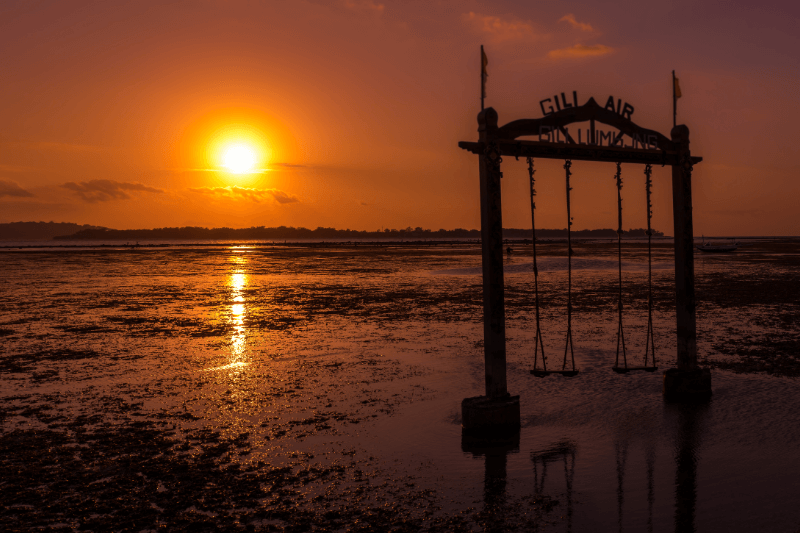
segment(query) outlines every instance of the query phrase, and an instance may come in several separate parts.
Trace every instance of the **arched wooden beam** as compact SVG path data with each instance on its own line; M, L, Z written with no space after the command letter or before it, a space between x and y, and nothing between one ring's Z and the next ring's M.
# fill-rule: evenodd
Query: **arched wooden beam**
M590 98L584 106L567 108L538 119L522 119L511 122L498 129L498 139L513 140L523 136L540 136L542 126L550 131L558 130L564 133L564 126L579 122L595 121L618 129L620 133L628 135L633 138L636 134L642 139L646 139L650 136L654 136L659 150L676 150L675 145L671 140L659 132L643 128L614 112L599 106L594 99ZM615 143L622 138L618 135ZM566 142L574 143L571 138Z

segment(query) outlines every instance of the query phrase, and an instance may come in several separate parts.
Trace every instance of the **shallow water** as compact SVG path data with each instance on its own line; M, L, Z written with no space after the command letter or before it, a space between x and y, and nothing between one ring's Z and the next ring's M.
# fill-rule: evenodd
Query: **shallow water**
M800 481L800 376L798 320L800 244L790 241L752 243L732 255L696 256L699 344L703 364L712 367L714 395L709 405L688 409L663 403L660 373L615 375L617 283L616 245L578 244L573 262L575 358L581 372L576 378L533 378L533 299L529 249L517 248L507 263L508 390L521 396L523 426L519 441L502 450L470 450L460 431L460 400L483 393L480 250L470 245L427 247L290 248L249 246L140 249L3 251L0 278L0 392L1 396L0 527L22 529L59 524L75 529L174 530L212 528L282 530L333 529L610 531L796 531L800 525ZM549 365L560 365L563 353L566 259L562 245L544 245L539 249L543 332ZM623 269L626 338L630 363L639 364L643 353L647 294L647 248L642 243L625 245ZM657 360L661 369L674 366L674 317L671 248L663 243L654 249L653 268Z

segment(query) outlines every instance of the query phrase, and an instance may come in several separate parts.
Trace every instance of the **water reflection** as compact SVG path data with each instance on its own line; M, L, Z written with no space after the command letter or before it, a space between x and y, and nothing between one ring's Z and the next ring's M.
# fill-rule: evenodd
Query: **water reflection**
M487 531L506 531L506 517L509 513L506 494L507 476L507 456L512 453L517 453L519 449L520 438L519 433L507 435L497 435L490 437L477 437L462 432L462 451L471 453L476 457L484 456L484 507L482 515L484 524Z
M564 482L566 487L566 508L567 531L572 532L573 506L573 484L575 469L576 444L568 440L562 440L541 451L531 452L531 460L533 464L535 498L540 499L545 496L545 487L547 476L548 464L563 463Z
M245 291L248 281L246 270L247 258L240 256L235 256L231 259L235 266L229 277L228 283L231 303L229 317L233 330L230 340L230 363L219 368L227 368L234 369L238 372L242 366L247 364L244 360L246 345L247 341L245 323L246 306L245 299Z
M702 443L703 425L708 409L708 404L665 404L664 409L665 428L671 437L674 454L674 531L682 533L696 531L697 473L700 447ZM624 531L626 502L626 478L630 447L635 440L642 440L646 480L647 514L646 531L650 532L654 530L655 484L654 478L657 449L657 432L651 421L640 421L638 431L631 431L631 425L629 420L619 424L614 439L617 485L616 493L617 505L617 528L620 532ZM634 515L637 506L634 501ZM636 524L637 531L641 526ZM627 493L631 494L630 488Z
M696 531L695 520L696 516L698 452L701 441L703 420L708 410L708 405L674 404L667 404L665 408L669 416L674 419L675 426L675 460L676 464L675 487L675 532L692 532Z
M618 531L621 533L623 529L624 491L624 482L628 453L629 439L623 439L614 441L616 463L617 483L617 502L618 524Z
M587 461L609 462L608 486L594 478L591 486L580 486L588 481L579 474L576 486L577 441L564 438L530 452L533 486L525 489L521 500L519 492L508 482L509 455L520 451L520 436L504 438L494 437L481 439L462 433L461 449L484 460L483 493L483 509L479 514L481 526L488 531L514 530L521 524L537 529L549 530L556 515L562 522L555 529L562 531L580 531L590 526L596 528L596 507L575 501L575 493L591 494L596 491L604 492L609 498L601 497L595 502L608 507L603 531L637 531L672 530L683 533L696 531L698 481L697 476L699 457L709 405L665 404L662 421L658 417L644 418L642 411L621 418L613 434L610 450ZM660 446L673 450L672 461L665 462L659 470L661 504L656 506L656 459ZM532 501L528 516L522 523L518 508L520 501ZM584 464L582 473L597 467Z

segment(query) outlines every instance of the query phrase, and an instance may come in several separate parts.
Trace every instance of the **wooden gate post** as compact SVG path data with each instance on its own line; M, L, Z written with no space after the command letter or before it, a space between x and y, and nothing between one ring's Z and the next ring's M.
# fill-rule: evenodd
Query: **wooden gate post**
M479 155L481 220L484 332L485 377L486 396L495 398L507 395L504 290L502 220L501 187L501 157L496 141L498 115L491 107L478 115L479 127L479 138L485 147L484 152Z
M519 396L510 397L507 389L503 257L501 188L501 154L497 144L498 116L494 108L487 108L478 114L479 139L483 149L479 154L481 219L485 369L485 395L462 400L462 427L466 430L475 433L495 432L500 429L519 431L520 421Z
M692 163L689 145L689 129L684 125L678 125L672 129L671 136L678 149L678 162L672 165L672 182L674 238L677 342L677 368L668 370L665 374L663 392L667 399L703 399L711 396L711 378L709 369L699 369L697 358L696 317L696 303L694 277L694 253L691 186Z

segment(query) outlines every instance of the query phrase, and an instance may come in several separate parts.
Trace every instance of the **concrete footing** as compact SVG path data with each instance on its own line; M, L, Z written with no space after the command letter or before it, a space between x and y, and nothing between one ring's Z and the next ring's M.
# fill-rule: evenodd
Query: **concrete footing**
M462 400L462 434L485 438L496 436L500 438L506 438L510 435L518 434L520 430L520 407L519 396L506 395L498 398L492 398L484 396L473 397Z
M664 398L668 401L680 402L689 401L704 401L710 399L712 394L710 369L705 368L703 369L688 370L670 369L664 373L663 390Z

